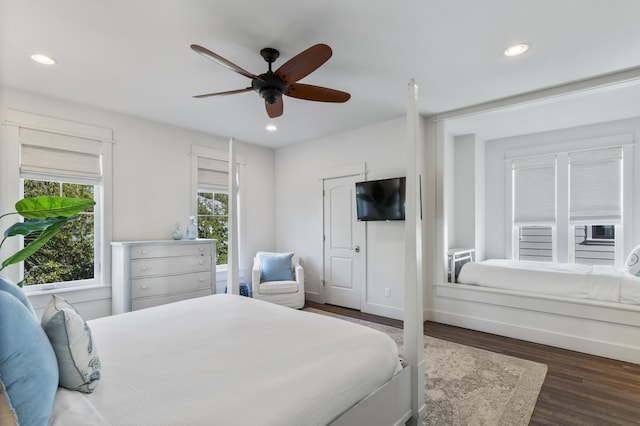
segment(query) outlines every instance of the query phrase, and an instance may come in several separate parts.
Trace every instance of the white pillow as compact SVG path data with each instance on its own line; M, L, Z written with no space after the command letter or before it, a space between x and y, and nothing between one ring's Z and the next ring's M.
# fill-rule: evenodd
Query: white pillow
M73 390L89 393L92 393L100 378L100 361L92 337L90 328L74 307L64 299L54 295L43 313L42 325L51 343L57 359L59 370L59 378L60 386Z
M625 266L625 270L629 273L636 276L640 276L640 246L637 246L632 250L627 259Z

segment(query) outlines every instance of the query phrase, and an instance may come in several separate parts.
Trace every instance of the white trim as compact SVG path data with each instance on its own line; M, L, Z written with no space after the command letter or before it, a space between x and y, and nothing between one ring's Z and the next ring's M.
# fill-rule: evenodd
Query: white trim
M543 145L537 145L532 147L505 151L504 155L506 159L518 159L528 157L536 157L545 155L584 151L612 147L618 147L633 144L634 140L634 133L624 133L594 138L574 140L562 142L556 142Z
M640 306L553 296L456 284L436 285L436 293L441 302L439 309L429 311L429 318L435 321L499 335L525 340L601 356L637 363L640 358L640 341L632 336L640 336ZM464 311L457 308L464 305Z
M499 110L517 110L527 108L532 104L539 105L554 102L559 98L586 93L607 90L613 87L617 88L640 84L640 67L630 69L604 75L575 82L496 100L472 106L444 112L433 116L433 120L440 121L451 119L456 119Z
M367 172L366 167L366 162L360 162L354 163L341 165L325 169L321 171L319 179L322 180L341 177L345 177L350 176L364 174L365 176Z
M111 129L63 119L8 108L5 124L16 126L33 130L38 130L53 133L90 139L102 142L106 142L113 143L113 130Z
M228 163L229 161L229 151L221 150L199 145L191 145L191 155L198 156L221 161ZM242 155L236 155L235 160L237 164L247 165L246 164Z

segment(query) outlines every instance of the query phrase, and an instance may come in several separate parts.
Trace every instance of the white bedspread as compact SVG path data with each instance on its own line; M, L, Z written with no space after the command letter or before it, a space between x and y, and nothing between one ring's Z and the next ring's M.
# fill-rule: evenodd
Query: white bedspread
M102 363L102 377L94 393L89 395L59 390L50 425L72 425L83 416L102 416L109 425L324 425L392 377L398 368L397 346L390 337L375 330L329 317L291 309L244 297L231 295L215 295L89 321ZM75 412L68 410L71 405L77 407ZM76 405L70 399L80 399Z
M551 263L547 262L521 261L498 259L493 259L480 262L469 262L463 266L458 277L459 283L569 297L636 304L640 304L640 279L627 273L608 266Z

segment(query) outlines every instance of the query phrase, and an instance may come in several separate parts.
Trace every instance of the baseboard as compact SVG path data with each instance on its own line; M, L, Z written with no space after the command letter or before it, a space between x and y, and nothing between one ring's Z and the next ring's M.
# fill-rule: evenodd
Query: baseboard
M436 310L429 310L426 317L432 321L465 328L537 343L604 357L635 363L640 361L640 346L622 345L590 337L561 333L556 331L511 324L495 320ZM640 340L636 341L640 344Z

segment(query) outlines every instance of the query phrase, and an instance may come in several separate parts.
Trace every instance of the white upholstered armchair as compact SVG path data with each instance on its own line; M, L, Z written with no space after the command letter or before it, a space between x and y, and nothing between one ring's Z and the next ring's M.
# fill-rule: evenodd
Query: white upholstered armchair
M297 257L292 253L258 252L255 257L252 272L252 289L253 297L259 299L285 306L300 309L304 306L305 301L304 282L304 271Z

